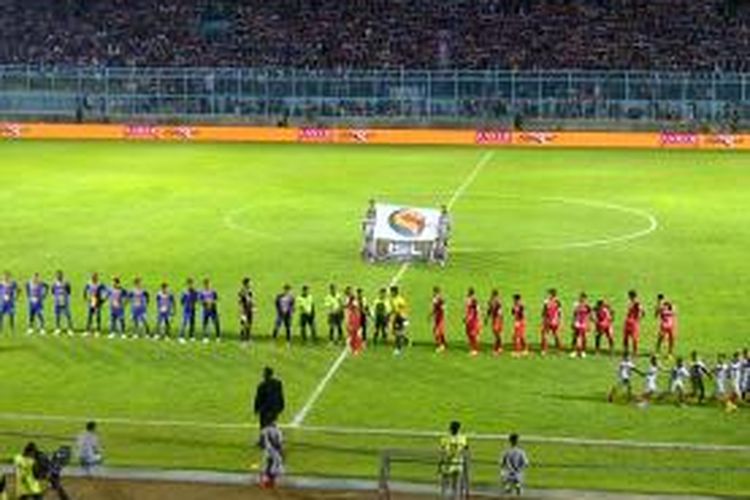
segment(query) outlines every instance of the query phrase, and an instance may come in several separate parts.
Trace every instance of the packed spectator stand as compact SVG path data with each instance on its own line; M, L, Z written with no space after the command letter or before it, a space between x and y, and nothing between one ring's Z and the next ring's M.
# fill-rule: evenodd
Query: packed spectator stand
M121 66L153 66L346 68L585 69L644 69L700 71L746 71L750 69L750 4L740 0L270 0L0 0L0 64L63 64Z

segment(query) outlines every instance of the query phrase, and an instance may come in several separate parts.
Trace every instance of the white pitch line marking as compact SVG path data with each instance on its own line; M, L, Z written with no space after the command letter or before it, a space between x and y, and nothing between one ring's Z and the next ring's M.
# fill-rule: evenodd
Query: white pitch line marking
M654 215L642 209L606 202L594 200L573 198L551 197L541 199L548 201L553 201L563 203L601 208L632 214L642 218L648 221L648 227L634 232L612 237L566 243L557 245L551 245L533 246L528 248L533 250L550 249L588 248L590 247L608 245L632 240L644 237L655 231L659 226L658 221Z
M290 423L290 427L295 428L299 428L302 424L314 405L322 394L330 381L348 356L348 348L345 347L329 368L324 376L315 388L303 406L294 416ZM493 156L493 152L487 151L479 160L466 178L453 193L446 205L449 210L453 207L458 200L475 179L483 168ZM389 287L397 284L410 267L410 263L407 261L402 264L389 283Z
M645 210L634 207L591 199L554 197L526 198L521 196L505 195L495 195L494 198L519 200L542 201L599 208L631 214L643 219L649 224L645 227L636 231L608 237L557 244L545 245L534 245L518 247L507 250L514 252L534 250L561 250L579 248L588 248L598 246L604 246L633 240L645 237L659 229L659 222L655 215ZM453 252L470 252L481 251L484 249L477 247L459 247L453 248Z
M224 226L232 231L243 233L252 236L260 238L279 241L278 237L272 234L250 228L236 222L235 220L239 215L248 211L250 207L247 206L232 210L226 213L223 219Z
M750 446L740 445L727 445L703 443L655 442L567 437L530 435L524 434L523 439L528 442L551 444L586 445L591 446L606 446L628 448L667 449L681 449L699 451L727 451L750 452ZM361 435L422 438L434 438L444 435L444 432L410 429L366 428L352 428L332 426L303 426L299 429L304 432L346 435ZM478 440L493 441L506 441L509 434L485 433L468 433L467 437Z
M105 424L141 427L177 427L207 429L241 429L255 428L258 423L248 422L219 422L175 420L138 419L123 417L101 417L32 414L20 413L0 413L0 420L13 421L31 421L72 423L77 424L90 420ZM524 435L524 441L551 444L558 444L655 449L679 449L699 451L723 451L750 452L750 446L742 445L728 445L705 443L655 442L550 436ZM312 426L281 424L282 428L292 428L301 432L345 435L405 437L433 439L444 434L443 432L417 429L379 428L353 428L333 426ZM491 441L507 439L507 434L487 433L471 433L467 435L473 439Z

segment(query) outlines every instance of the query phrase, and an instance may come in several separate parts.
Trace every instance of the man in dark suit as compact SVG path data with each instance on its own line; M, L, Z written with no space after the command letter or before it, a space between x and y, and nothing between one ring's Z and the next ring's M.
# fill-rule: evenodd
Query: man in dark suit
M279 415L284 409L284 399L282 382L273 376L273 370L269 367L265 367L263 371L263 380L257 387L254 403L254 413L259 416L261 429L276 421Z

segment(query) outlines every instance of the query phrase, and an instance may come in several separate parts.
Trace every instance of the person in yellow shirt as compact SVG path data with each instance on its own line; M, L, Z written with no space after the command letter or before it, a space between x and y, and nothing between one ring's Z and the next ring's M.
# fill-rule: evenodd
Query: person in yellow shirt
M307 331L309 330L313 341L317 343L317 336L315 320L315 314L314 299L310 293L308 285L303 285L301 293L297 298L297 306L300 313L299 319L300 323L300 333L303 341L307 341Z
M329 291L324 300L324 305L328 315L329 339L330 343L339 343L343 342L343 322L344 318L343 307L343 299L341 295L337 290L336 285L332 284L329 287Z
M37 446L32 442L28 442L22 453L15 456L13 460L15 471L15 492L18 500L42 500L44 488L41 481L35 475L36 458L38 454Z
M461 496L459 489L463 489L466 485L465 470L466 458L468 451L468 441L466 436L460 432L461 424L457 421L452 421L449 426L449 433L441 438L440 443L440 454L439 471L441 479L441 485L443 496L447 494L449 498L457 498Z
M409 342L406 336L406 328L408 324L408 306L406 300L400 292L398 286L390 286L390 293L391 327L395 342L395 346L394 355L401 355L404 346Z

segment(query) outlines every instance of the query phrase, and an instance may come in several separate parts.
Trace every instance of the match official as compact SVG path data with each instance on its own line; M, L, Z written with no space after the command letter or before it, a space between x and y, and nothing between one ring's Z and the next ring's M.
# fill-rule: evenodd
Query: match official
M257 386L254 402L254 413L259 416L260 430L276 421L278 417L283 411L285 406L284 399L282 382L273 376L273 370L269 367L265 367L263 371L263 381Z

